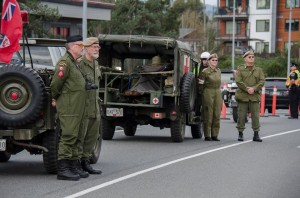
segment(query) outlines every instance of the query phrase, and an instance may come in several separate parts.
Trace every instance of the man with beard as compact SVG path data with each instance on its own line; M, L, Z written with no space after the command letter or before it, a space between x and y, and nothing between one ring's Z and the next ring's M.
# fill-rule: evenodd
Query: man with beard
M90 174L101 174L102 172L93 168L90 164L90 159L92 151L100 135L99 133L100 121L100 111L98 101L99 95L99 89L98 91L100 76L100 69L97 60L99 56L99 52L100 48L98 38L94 37L90 37L83 41L83 44L85 52L80 63L80 69L86 81L86 91L87 95L84 115L83 120L80 128L82 136L81 138L82 142L82 146L79 151L79 155L81 156L81 166L84 170Z

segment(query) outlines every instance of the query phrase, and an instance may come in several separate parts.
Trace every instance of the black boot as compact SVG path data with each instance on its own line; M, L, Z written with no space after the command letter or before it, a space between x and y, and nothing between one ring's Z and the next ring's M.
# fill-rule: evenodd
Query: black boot
M211 140L214 141L219 141L221 140L216 137L212 137Z
M260 142L262 142L262 140L259 136L258 132L256 131L254 132L253 141Z
M82 159L81 161L81 165L83 169L84 170L88 172L90 174L100 174L103 172L100 170L93 169L91 165L90 164L89 160L85 159Z
M238 139L238 141L244 141L243 136L243 132L239 132Z
M81 164L79 160L71 160L71 169L70 169L74 174L78 174L80 177L81 178L85 178L89 177L89 176L88 172L84 171L81 166Z
M81 178L80 177L78 174L74 174L70 169L70 161L65 159L63 160L59 160L58 163L57 170L58 168L57 173L57 179L60 180L64 180L77 181Z

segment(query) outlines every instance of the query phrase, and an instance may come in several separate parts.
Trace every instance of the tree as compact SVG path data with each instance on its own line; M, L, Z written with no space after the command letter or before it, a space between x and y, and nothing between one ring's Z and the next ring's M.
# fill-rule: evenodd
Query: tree
M29 0L31 1L25 0L19 0L19 3L21 10L25 10L28 11L29 15L29 23L27 27L26 26L26 31L28 35L35 34L39 37L52 37L51 32L42 25L41 26L41 22L46 21L50 22L49 21L53 22L57 21L60 17L58 10L58 9L49 8L46 4L42 4L40 0Z

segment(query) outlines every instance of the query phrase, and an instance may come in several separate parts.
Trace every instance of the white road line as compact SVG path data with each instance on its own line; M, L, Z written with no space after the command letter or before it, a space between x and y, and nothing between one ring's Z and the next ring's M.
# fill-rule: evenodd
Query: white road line
M126 180L137 176L143 174L174 164L180 162L190 159L194 158L211 153L222 150L237 146L251 142L253 141L251 140L247 140L249 141L240 142L214 149L199 153L185 157L162 164L143 170L115 179L101 184L87 189L76 193L65 197L66 198L76 198L89 193L100 189L117 183ZM293 130L280 133L268 136L262 137L262 139L265 139L274 137L288 134L298 132L300 132L300 129L296 129L298 130Z

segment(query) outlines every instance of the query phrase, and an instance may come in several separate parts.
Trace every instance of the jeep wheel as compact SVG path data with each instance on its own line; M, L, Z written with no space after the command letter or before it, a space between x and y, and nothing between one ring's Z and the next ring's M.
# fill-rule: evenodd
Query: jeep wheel
M197 95L196 82L195 75L191 72L187 72L189 73L184 74L181 85L180 104L180 106L183 112L185 113L189 113L194 110L195 103Z
M54 130L47 130L43 135L43 146L47 148L48 150L48 152L43 152L43 160L44 166L47 172L51 174L55 174L57 171L57 162L58 148L59 134Z
M11 155L11 154L5 151L1 151L0 154L0 162L6 162L10 159Z
M101 129L102 139L105 140L111 140L113 138L115 131L115 127L113 121L105 119L106 118L101 118Z
M181 117L178 119L174 121L171 121L170 125L171 137L173 142L182 142L184 140L185 134L186 119L186 115L183 113L182 113Z
M237 123L238 115L237 111L237 107L233 107L235 108L232 108L233 119L235 123Z
M128 136L134 136L136 132L137 126L138 125L127 125L123 127L125 135Z
M102 141L101 132L100 134L93 149L92 154L90 159L90 163L92 164L96 164L99 158L101 151Z
M40 114L41 110L42 110L45 97L45 86L42 79L37 72L30 68L26 68L20 65L7 65L0 68L0 107L1 105L0 114L0 125L7 126L19 126L27 124L32 122L36 120Z
M191 125L191 133L193 138L196 139L200 139L202 138L201 125L201 121L199 124L195 125Z

